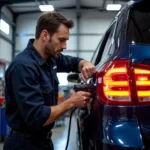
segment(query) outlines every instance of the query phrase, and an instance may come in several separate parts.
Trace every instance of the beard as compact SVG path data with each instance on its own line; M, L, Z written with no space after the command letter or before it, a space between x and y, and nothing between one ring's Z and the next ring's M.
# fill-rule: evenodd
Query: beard
M47 45L46 44L44 51L45 51L45 55L50 59L51 58L57 59L62 51L64 50L62 49L55 50L55 47L51 40L51 38L49 42Z
M58 51L54 52L53 57L57 59L58 57L59 59L60 53L64 50L56 50Z
M52 58L52 56L51 49L46 46L44 50L45 54L48 58Z

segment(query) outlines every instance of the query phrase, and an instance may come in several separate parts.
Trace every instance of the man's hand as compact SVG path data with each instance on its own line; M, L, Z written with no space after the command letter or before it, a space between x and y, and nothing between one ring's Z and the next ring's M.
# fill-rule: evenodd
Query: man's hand
M53 106L51 106L51 112L48 119L44 124L43 126L49 125L49 124L53 122L57 119L63 114L72 108L76 107L79 108L86 107L88 102L89 102L90 98L91 98L92 94L88 92L79 91L77 92L76 92L68 99L57 105Z
M75 92L70 98L71 101L73 106L79 108L88 106L87 105L87 104L89 101L92 95L92 94L88 92L78 91L79 92Z
M86 83L88 78L92 77L96 72L96 67L91 63L87 61L83 60L81 60L79 64L79 71L81 72L81 76L82 80Z

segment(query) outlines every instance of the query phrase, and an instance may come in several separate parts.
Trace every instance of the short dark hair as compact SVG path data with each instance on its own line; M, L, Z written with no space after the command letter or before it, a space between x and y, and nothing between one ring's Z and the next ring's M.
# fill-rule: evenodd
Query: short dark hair
M60 25L60 24L64 24L65 25L69 28L72 28L74 25L73 21L68 19L67 19L59 13L57 12L45 12L47 13L43 13L39 18L37 22L36 29L35 38L37 39L39 38L42 31L43 29L44 31L44 29L48 31L50 35L53 35L56 31L57 33L57 30Z

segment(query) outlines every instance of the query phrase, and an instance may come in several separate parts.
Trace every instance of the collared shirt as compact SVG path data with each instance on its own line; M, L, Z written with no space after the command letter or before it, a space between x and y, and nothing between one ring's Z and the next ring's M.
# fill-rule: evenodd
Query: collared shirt
M43 128L43 124L47 121L51 114L51 110L50 106L57 105L58 89L58 85L59 83L56 72L78 72L78 65L81 59L77 57L66 56L62 54L60 54L59 58L55 60L53 59L47 61L43 60L38 52L32 44L34 41L34 39L31 39L28 44L24 51L23 51L15 57L9 66L6 72L5 76L6 84L5 88L6 104L6 119L9 126L16 129L23 130L30 132L36 132L38 131L47 132L53 128L54 122L44 127Z

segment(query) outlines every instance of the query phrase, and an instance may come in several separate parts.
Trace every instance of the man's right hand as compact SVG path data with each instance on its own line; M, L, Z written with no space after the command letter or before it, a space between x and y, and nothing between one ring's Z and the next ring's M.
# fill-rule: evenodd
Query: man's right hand
M78 91L79 92L75 92L70 98L59 104L54 106L49 106L51 107L51 111L50 115L48 119L45 123L44 126L45 126L51 123L57 119L63 114L72 108L75 107L79 108L86 107L88 102L89 102L90 98L91 98L92 94L88 92Z
M75 92L70 98L74 107L78 107L79 108L88 106L87 105L87 104L89 101L92 95L90 92L77 91L79 92Z

